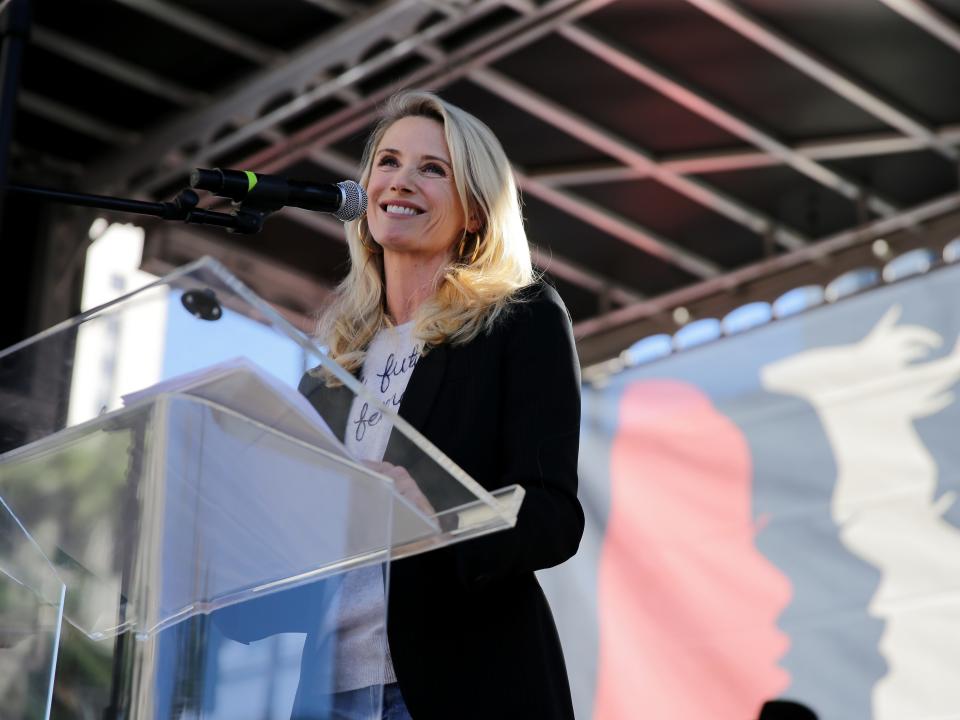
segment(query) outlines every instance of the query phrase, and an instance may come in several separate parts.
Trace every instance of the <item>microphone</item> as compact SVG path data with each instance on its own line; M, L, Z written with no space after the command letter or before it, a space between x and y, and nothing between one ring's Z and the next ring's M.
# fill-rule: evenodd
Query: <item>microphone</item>
M192 170L190 177L190 186L196 189L208 191L236 202L249 201L253 204L267 205L275 209L285 206L290 206L332 214L343 222L359 219L367 212L367 196L362 186L350 179L334 184L325 184L286 179L280 176L226 169L196 169Z

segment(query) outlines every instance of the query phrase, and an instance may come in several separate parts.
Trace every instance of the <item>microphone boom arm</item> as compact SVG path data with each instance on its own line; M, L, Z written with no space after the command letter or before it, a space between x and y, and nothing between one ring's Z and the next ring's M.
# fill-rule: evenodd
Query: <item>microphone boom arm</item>
M58 190L26 185L9 185L0 189L5 192L36 197L67 204L152 216L170 220L221 227L235 233L252 234L259 232L268 215L287 205L331 213L344 222L359 218L366 212L367 198L364 189L357 182L345 181L332 185L315 184L245 171L195 169L190 176L190 187L182 189L173 201L152 202ZM198 208L199 196L193 187L233 200L233 212L227 213Z
M3 189L9 194L34 197L65 204L157 217L167 220L220 227L232 232L244 234L253 234L259 232L270 210L238 207L231 213L217 212L196 207L199 201L197 193L188 187L182 190L173 201L153 202L73 192L27 185L8 185Z

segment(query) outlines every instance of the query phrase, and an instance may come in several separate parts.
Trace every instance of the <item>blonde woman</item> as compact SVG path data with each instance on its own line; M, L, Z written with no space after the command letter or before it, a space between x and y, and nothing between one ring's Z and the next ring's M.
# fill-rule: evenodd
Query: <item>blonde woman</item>
M579 370L568 314L554 289L535 280L512 173L503 150L491 131L475 117L427 92L406 92L393 97L365 147L361 179L369 194L368 215L346 228L352 267L321 323L321 337L336 360L489 490L518 483L527 490L515 529L393 563L388 602L388 664L382 717L421 720L481 719L560 720L574 717L564 662L551 613L533 572L563 562L577 551L585 519L576 495L579 430ZM364 717L362 706L380 678L367 659L377 657L376 618L385 603L379 571L351 573L345 592L350 633L338 662L338 717ZM393 456L389 423L330 377L309 376L300 387L354 453L388 473L418 502L427 502L403 467L403 456Z

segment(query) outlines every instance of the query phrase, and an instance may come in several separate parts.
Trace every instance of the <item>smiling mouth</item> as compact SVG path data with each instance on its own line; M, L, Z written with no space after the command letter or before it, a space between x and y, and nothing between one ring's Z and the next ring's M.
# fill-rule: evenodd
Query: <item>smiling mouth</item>
M381 207L387 214L405 216L415 216L423 213L423 211L411 207L398 205L388 203L381 206Z

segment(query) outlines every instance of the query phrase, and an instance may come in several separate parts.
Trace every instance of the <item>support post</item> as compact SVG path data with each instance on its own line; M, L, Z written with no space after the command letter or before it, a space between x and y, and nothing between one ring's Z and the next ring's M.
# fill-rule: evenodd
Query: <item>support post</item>
M8 183L8 172L14 120L16 113L23 49L29 36L30 20L30 0L0 0L0 224L2 224L5 201L5 188Z

